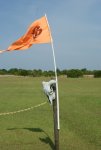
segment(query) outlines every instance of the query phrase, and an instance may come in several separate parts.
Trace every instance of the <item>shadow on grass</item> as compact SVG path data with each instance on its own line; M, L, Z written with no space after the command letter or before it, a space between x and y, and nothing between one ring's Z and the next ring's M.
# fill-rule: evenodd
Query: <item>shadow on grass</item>
M27 130L28 130L32 132L43 132L44 133L46 137L44 138L40 138L39 136L39 140L44 143L49 144L52 149L53 150L54 150L54 144L50 137L49 136L45 131L40 128L21 128ZM19 128L10 128L8 129L6 130L12 130L21 129Z

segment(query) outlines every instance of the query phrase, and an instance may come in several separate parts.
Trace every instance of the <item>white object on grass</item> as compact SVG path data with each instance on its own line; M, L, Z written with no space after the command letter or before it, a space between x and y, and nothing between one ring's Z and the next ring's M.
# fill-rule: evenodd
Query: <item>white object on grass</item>
M49 82L45 82L45 81L42 82L43 88L43 89L45 93L48 98L49 101L52 105L52 101L55 100L55 96L56 92L55 94L56 90L56 81L54 80L50 80Z

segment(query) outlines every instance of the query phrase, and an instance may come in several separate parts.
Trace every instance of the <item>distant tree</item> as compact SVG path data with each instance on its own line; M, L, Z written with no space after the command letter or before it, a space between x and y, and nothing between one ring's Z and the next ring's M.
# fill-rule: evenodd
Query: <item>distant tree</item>
M43 71L43 76L47 77L48 75L48 71Z
M93 75L94 73L94 71L88 70L85 68L81 69L81 70L84 76L85 75Z
M43 71L43 74L41 75L48 77L54 76L54 72L50 70L48 71Z
M24 76L28 76L28 71L23 69L19 69L18 73L19 71L18 75Z
M100 78L101 76L101 70L97 70L95 71L94 72L94 77L96 78Z
M37 69L37 74L38 76L42 76L42 70L40 68L38 71Z
M61 73L61 75L67 75L67 70L62 70Z
M8 74L14 75L18 75L18 71L20 71L16 68L13 68L8 70Z
M81 70L83 74L83 75L87 74L87 70L88 69L85 68L81 69Z
M48 72L47 70L47 76L50 76L51 77L55 75L54 71L49 70Z
M57 68L57 74L58 76L61 75L61 72L59 68Z
M41 69L37 70L35 69L34 71L33 69L31 73L33 77L38 77L42 76L43 73Z
M83 75L82 71L78 69L70 69L72 70L68 70L67 73L67 77L76 78L84 76Z
M27 70L27 72L28 76L32 76L32 70Z
M7 70L5 69L0 69L0 75L4 75L7 74Z
M51 77L55 76L55 72L51 70L47 71L43 71L40 69L36 70L38 69L30 70L20 69L14 68L12 68L8 70L4 69L0 69L0 75L10 74L11 75L27 76L39 77L42 76ZM85 69L87 68L80 69L82 70L77 69L73 69L69 70L65 69L66 70L61 70L57 68L57 72L58 76L63 75L67 75L67 77L78 78L78 77L82 77L84 75L94 75L94 77L101 77L101 70L95 70L93 71Z

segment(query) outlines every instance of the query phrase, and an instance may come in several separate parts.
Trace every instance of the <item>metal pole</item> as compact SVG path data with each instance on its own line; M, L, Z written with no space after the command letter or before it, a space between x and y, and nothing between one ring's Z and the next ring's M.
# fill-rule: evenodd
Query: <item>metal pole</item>
M57 110L56 108L57 118L56 117L57 120L57 127L58 131L60 128L60 124L59 111L59 95L58 84L57 71L56 62L54 49L53 42L50 44L52 45L52 49L54 62L55 73L56 81L56 99L54 99L58 102L56 102L56 106Z
M51 44L53 56L54 66L55 73L56 83L56 97L57 105L56 103L57 107L56 111L57 115L57 129L59 130L60 129L60 125L59 112L59 95L58 84L57 71L56 61L55 56L55 52L54 48L53 41L50 28L47 18L46 13L45 15L46 19L49 29L50 36L51 40Z

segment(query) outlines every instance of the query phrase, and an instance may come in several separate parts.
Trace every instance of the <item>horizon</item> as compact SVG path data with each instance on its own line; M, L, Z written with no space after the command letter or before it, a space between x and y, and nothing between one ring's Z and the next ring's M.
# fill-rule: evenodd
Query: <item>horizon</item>
M12 69L16 69L21 70L19 69L24 70L29 71L27 70L31 71L35 70L39 71L37 70L46 71L51 71L55 72L53 68L53 70L46 70L38 68L36 70L35 68L31 69L19 68L10 68L6 69L4 68L0 68L0 70L4 70L8 71ZM80 68L75 68L65 69L67 68L63 69L57 68L57 70L61 71L68 70L66 71L71 70L81 70L85 69L87 71L100 71L101 69L94 69Z

